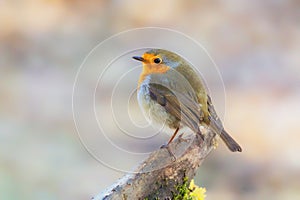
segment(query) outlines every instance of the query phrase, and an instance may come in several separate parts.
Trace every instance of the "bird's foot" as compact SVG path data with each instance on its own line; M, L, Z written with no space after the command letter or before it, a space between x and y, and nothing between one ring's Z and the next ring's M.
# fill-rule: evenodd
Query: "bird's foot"
M175 162L177 158L176 158L175 154L171 151L171 148L168 143L163 144L160 148L162 149L166 149L172 158L172 161Z
M196 135L196 137L200 137L204 142L205 139L204 134L199 130Z
M183 134L185 133L183 133L179 135L177 139L178 141L177 143L176 141L175 147L177 148L178 145L182 144L182 142L189 143L190 141L190 139L183 138Z
M185 133L180 134L178 137L179 143L183 142L187 142L186 143L190 141L190 139L183 138L183 135Z
M197 131L196 138L199 143L199 145L201 145L205 142L205 138L203 134L199 131L198 133Z

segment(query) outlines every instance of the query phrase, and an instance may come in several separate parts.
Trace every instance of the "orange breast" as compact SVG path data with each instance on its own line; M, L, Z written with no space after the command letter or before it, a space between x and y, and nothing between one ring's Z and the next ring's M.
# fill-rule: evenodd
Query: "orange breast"
M161 64L143 64L143 69L141 74L140 75L138 83L138 86L140 86L140 85L145 79L148 75L158 73L166 73L170 68L171 67Z

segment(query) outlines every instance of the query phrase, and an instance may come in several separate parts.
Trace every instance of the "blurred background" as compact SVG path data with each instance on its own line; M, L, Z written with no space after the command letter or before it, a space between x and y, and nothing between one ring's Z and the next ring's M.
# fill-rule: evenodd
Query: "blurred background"
M300 44L300 2L295 0L237 1L175 1L116 1L28 0L26 1L0 1L0 199L89 199L121 177L123 173L107 168L90 156L81 143L75 129L72 113L72 89L77 70L85 57L95 45L112 35L128 29L147 26L156 26L175 29L189 35L204 45L218 66L222 76L226 90L226 112L224 123L226 128L243 147L243 153L231 154L220 141L219 148L210 154L199 170L195 182L200 186L207 188L207 200L258 199L289 200L300 199L300 122L300 60L299 56Z

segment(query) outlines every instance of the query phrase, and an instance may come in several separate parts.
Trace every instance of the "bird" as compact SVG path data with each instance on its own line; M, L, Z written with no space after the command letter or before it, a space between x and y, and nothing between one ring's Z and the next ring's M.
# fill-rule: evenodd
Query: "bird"
M205 85L202 80L202 79L188 62L176 53L163 49L149 49L140 56L133 56L132 58L138 61L142 62L142 71L139 77L137 89L137 97L138 103L145 116L151 121L160 125L165 125L174 131L174 132L167 144L167 146L172 142L181 128L187 127L195 133L199 134L203 137L200 130L200 126L204 124L211 128L213 132L219 135L231 152L242 152L241 146L225 131L224 127L215 110Z

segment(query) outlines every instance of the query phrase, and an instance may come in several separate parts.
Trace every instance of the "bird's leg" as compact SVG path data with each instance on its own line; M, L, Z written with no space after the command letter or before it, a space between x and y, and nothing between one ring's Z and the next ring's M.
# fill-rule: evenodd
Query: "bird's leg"
M200 130L196 133L196 137L198 140L200 136L201 140L199 140L199 145L201 145L205 140L204 136L201 132Z
M167 144L168 145L171 143L177 134L179 130L179 128L177 128L172 136L169 140Z
M204 141L205 140L204 136L201 132L199 127L198 126L198 130L196 135L202 137L200 138Z
M179 128L177 128L169 140L168 143L162 145L161 148L165 148L169 146L169 145L173 140L177 134L179 130Z
M173 160L175 162L177 158L176 158L175 154L171 151L171 149L169 145L165 145L164 147L164 145L160 148L166 148L166 149L172 158L172 162Z
M169 140L167 144L164 144L160 147L162 148L166 148L171 156L175 159L173 160L176 161L176 157L172 151L171 150L169 145L173 140L177 134L179 130L179 128L177 128L172 136Z

